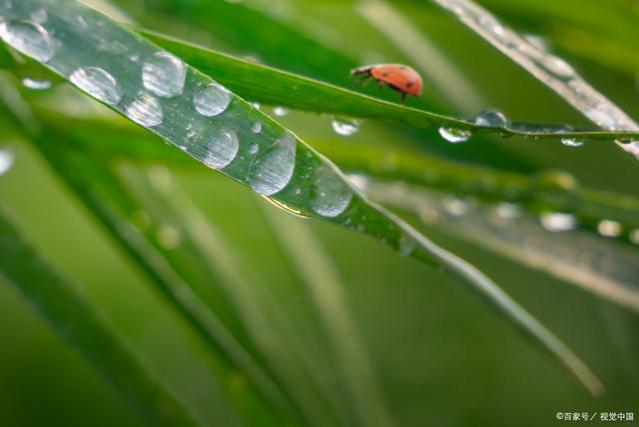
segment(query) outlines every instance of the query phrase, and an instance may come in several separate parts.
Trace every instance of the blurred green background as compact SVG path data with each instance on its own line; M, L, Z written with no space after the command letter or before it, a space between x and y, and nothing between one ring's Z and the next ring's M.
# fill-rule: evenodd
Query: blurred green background
M571 346L601 377L608 391L602 398L594 398L552 360L445 273L398 256L375 241L322 222L295 218L272 206L246 188L197 165L169 165L172 176L220 231L258 287L272 288L283 317L304 335L317 332L314 325L307 332L296 313L312 310L311 297L265 220L269 214L299 224L316 235L341 279L346 303L367 351L396 426L541 426L555 424L555 412L634 412L639 417L639 316L631 311L597 297L548 274L499 255L478 242L455 234L437 224L421 225L415 215L407 217L441 245L479 266ZM205 425L238 426L243 422L224 397L219 382L208 367L205 346L162 297L152 289L144 275L34 149L17 137L4 139L0 147L15 154L15 165L0 177L0 202L12 212L25 236L57 269L78 283L87 299L107 312L117 329ZM372 62L415 62L360 14L361 2L296 0L274 1L135 0L114 2L121 12L143 26L241 56L252 55L264 63L350 88L349 66ZM139 426L144 420L102 381L72 348L57 337L13 288L0 285L0 424L8 426ZM575 149L553 142L483 137L463 145L446 144L433 129L415 131L389 123L364 121L359 132L348 138L333 133L330 117L295 112L277 119L313 145L377 146L387 150L403 149L410 153L532 175L541 170L562 169L593 188L639 197L637 162L612 144L594 143ZM519 31L541 35L557 54L567 59L583 76L633 117L639 117L636 38L639 31L639 2L628 0L487 0L479 1ZM469 103L454 104L445 88L431 83L430 71L423 69L427 92L423 100L409 100L409 104L462 117L486 108L502 108L513 120L570 124L578 128L594 127L552 92L428 1L390 1L452 65L475 93ZM631 252L639 265L639 248L600 237L613 256L618 247ZM341 375L331 361L316 367L330 383ZM305 42L336 57L311 62ZM334 350L324 341L318 358L330 361ZM369 89L371 94L394 100L398 95ZM25 94L37 101L49 94ZM133 165L139 171L149 165Z

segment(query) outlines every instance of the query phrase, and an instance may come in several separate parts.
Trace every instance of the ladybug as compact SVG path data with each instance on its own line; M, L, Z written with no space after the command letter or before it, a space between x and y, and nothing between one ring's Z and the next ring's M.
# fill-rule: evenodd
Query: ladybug
M375 79L382 89L386 85L402 94L402 101L405 101L407 94L418 97L422 95L423 83L421 76L411 67L401 64L377 64L359 67L351 71L351 76L360 76L355 83L356 85L371 78Z

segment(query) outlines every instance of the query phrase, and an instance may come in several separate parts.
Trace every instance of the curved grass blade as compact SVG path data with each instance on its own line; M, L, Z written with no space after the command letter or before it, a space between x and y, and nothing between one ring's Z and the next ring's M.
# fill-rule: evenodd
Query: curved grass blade
M602 391L601 383L575 354L477 268L433 243L401 219L368 200L351 185L335 166L269 117L261 113L217 83L130 31L90 9L71 1L65 0L52 4L45 0L25 0L11 8L0 6L3 19L3 39L15 48L41 62L113 109L187 152L201 162L246 185L292 213L321 218L369 235L399 251L429 264L441 266L483 296L501 313L535 338L564 364L595 395ZM39 7L46 7L48 18L46 24L37 24L27 19Z
M639 131L639 124L611 101L589 84L564 60L547 52L531 43L503 24L486 9L470 0L432 0L438 5L454 14L462 23L475 32L543 83L553 90L576 109L598 126L611 131ZM629 139L620 139L616 142L621 148L639 159L639 139L634 137Z
M598 190L581 184L571 175L565 172L550 170L531 175L472 165L420 154L398 148L392 150L371 146L344 144L315 140L312 145L340 165L341 169L355 175L360 174L382 180L398 180L443 192L448 192L460 197L470 197L491 203L507 202L518 204L524 210L536 216L545 211L574 213L580 227L596 233L600 223L606 220L618 222L624 230L618 239L630 243L634 232L639 229L639 199L634 196ZM91 152L94 156L112 161L124 160L139 163L167 163L188 168L201 168L197 162L176 150L168 149L142 130L118 120L104 119L82 119L35 109L37 120L60 136L75 149ZM388 158L394 159L389 167Z
M80 352L83 356L104 378L154 425L161 426L194 426L198 425L188 412L154 376L147 367L120 338L100 312L83 300L73 285L51 268L22 238L4 212L0 210L0 277L21 292L56 331L60 335Z
M305 286L308 290L309 297L322 323L329 341L337 356L344 380L344 386L348 391L349 401L362 425L368 426L389 427L395 424L378 378L355 323L351 316L344 292L344 285L326 253L311 231L293 217L286 217L271 209L264 209L269 222L273 224L274 233L281 242Z
M415 186L399 186L376 181L367 181L366 193L373 199L397 209L419 216L427 226L436 228L504 256L529 267L543 271L628 309L639 312L639 267L636 250L577 230L573 231L553 232L546 230L536 221L517 210L517 205L503 204L494 207L475 201L464 201L463 211L452 208L451 199Z
M573 138L579 140L605 140L628 139L639 137L639 131L633 132L574 131L560 125L547 125L527 123L513 123L506 127L481 126L472 122L390 102L317 80L241 59L146 30L136 29L142 34L178 56L199 70L213 77L244 98L270 105L283 105L298 110L361 118L391 120L420 128L435 126L469 131L473 134L482 133L495 133L505 137L516 135L529 138L542 139L558 139Z

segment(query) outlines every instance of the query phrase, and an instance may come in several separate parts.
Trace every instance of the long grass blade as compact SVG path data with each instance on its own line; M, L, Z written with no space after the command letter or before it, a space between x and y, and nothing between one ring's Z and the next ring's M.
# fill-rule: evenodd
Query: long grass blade
M432 0L438 5L454 14L460 21L554 91L591 121L604 129L615 131L639 131L639 125L621 109L582 78L571 65L564 60L547 52L531 43L501 22L489 11L471 0ZM618 140L617 143L621 148L639 159L639 141L631 140Z
M185 151L201 162L246 185L291 212L327 220L367 234L405 254L427 263L441 266L482 295L507 318L529 333L556 356L594 393L598 393L602 386L580 359L539 322L509 297L488 277L470 264L440 247L402 220L376 204L368 201L341 173L335 166L277 123L196 70L183 64L181 60L164 52L146 40L94 11L69 0L49 4L44 0L26 0L10 8L1 4L3 39L15 48L44 64L114 110ZM43 24L37 24L27 19L39 7L46 7L49 19Z
M79 294L75 286L52 269L22 238L4 211L0 211L0 277L13 286L28 300L57 332L64 339L77 349L83 356L104 378L154 425L161 426L198 426L191 415L155 377L148 367L135 354L118 335L101 312L87 303Z

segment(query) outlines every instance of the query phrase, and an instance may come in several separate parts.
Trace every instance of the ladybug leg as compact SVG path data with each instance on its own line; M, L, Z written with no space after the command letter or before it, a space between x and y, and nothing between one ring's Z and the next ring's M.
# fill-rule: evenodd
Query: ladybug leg
M406 104L407 93L406 92L402 92L401 98L402 100L402 104Z
M377 81L379 88L379 89L381 93L383 89L386 84L387 83L379 80Z
M371 76L371 75L366 74L364 75L359 77L355 82L355 86L359 86L363 81L365 86L368 82Z

